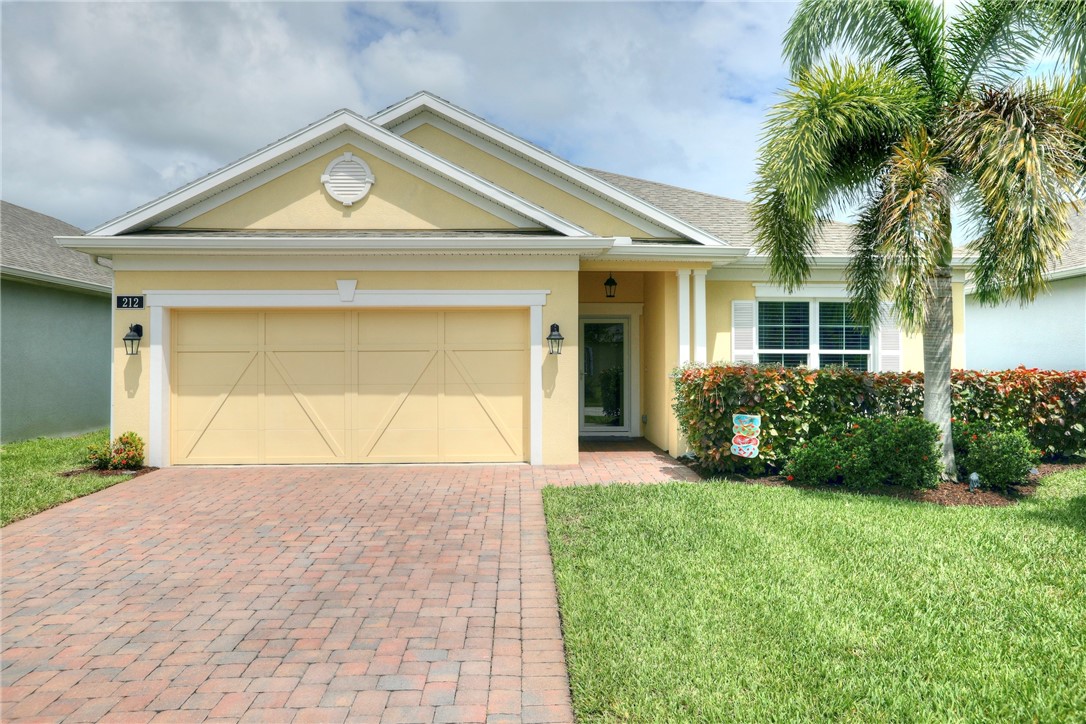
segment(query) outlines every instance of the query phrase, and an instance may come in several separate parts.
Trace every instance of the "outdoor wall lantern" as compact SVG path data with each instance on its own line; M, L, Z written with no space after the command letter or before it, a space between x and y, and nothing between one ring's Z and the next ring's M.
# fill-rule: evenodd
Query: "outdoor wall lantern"
M609 273L608 279L604 282L606 298L614 298L616 293L617 285L618 287L617 281L613 278L613 274Z
M139 349L140 341L143 335L143 329L141 324L131 324L128 332L123 339L127 355L137 355Z
M553 323L550 327L550 332L546 339L547 339L549 347L549 354L561 354L561 349L564 338L560 333L558 323Z

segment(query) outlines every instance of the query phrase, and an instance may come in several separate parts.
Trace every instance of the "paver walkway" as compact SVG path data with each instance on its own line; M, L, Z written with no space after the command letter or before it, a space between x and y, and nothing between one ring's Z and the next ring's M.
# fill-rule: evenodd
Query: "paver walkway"
M579 466L387 466L164 469L5 527L2 532L3 598L0 717L4 721L183 721L564 722L572 719L560 626L540 494L542 486L697 478L690 470L641 443L584 445Z

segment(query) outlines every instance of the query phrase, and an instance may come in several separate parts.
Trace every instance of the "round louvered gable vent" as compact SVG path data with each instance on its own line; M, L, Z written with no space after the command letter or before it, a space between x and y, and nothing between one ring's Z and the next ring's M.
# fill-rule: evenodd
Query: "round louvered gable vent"
M330 196L345 205L349 206L365 197L375 181L374 175L368 165L361 159L348 152L333 160L326 168L321 180Z

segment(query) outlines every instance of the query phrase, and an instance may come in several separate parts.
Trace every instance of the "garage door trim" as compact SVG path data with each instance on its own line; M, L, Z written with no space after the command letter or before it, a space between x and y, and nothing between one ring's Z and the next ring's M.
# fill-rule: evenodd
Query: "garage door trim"
M144 290L150 316L149 349L150 424L147 455L149 464L159 467L170 466L169 438L170 434L170 311L175 308L268 309L324 308L329 309L382 308L528 308L530 332L529 419L530 465L541 465L543 458L543 398L542 367L544 359L542 310L550 290L358 290L352 295L341 295L339 289L327 290Z

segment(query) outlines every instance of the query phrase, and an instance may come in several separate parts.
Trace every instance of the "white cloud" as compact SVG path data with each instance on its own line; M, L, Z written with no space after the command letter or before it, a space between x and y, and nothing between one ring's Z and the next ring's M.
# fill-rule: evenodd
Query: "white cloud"
M788 4L587 3L297 4L87 3L3 5L3 177L5 198L90 228L345 106L367 114L426 88L575 162L732 196L744 196L753 175L757 137L765 110L784 81L778 42L792 8ZM58 158L72 171L59 183L56 177Z

